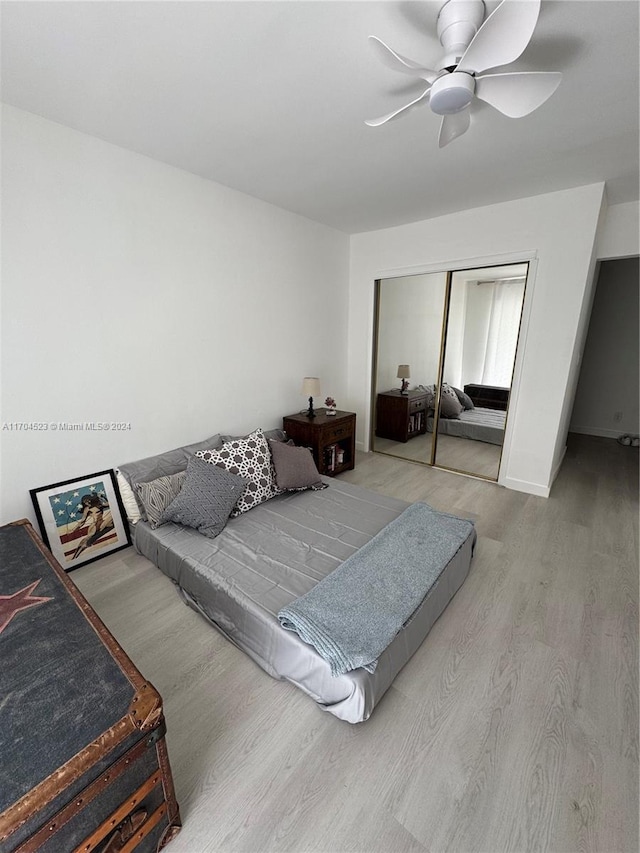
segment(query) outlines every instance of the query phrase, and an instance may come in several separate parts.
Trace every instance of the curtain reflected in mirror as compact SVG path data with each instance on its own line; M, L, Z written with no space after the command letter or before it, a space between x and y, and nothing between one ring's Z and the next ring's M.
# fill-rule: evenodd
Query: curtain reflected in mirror
M527 263L508 266L459 271L452 274L451 281L435 455L435 465L497 481L499 470L526 283Z
M492 480L498 479L528 268L526 263L382 279L377 282L372 407L372 450L386 454Z

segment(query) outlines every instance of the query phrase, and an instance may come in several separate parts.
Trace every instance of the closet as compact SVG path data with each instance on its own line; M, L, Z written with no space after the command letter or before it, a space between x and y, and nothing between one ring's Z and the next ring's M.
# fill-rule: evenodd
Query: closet
M504 265L459 269L381 279L376 282L372 390L372 449L376 452L497 481L506 426L528 271L528 262Z

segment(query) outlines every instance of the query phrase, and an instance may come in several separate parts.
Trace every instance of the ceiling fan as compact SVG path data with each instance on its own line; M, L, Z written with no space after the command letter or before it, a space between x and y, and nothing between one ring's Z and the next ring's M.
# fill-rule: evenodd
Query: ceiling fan
M485 5L483 0L446 0L439 13L437 21L437 34L445 52L434 70L397 53L374 35L369 38L381 61L390 68L426 82L427 86L419 96L393 112L365 122L368 126L376 127L386 123L414 107L428 102L432 112L442 116L438 147L443 147L466 132L470 125L470 106L474 98L482 100L509 117L518 118L529 114L539 107L555 92L563 76L558 72L518 72L485 74L481 72L514 62L524 51L532 37L539 16L540 0L503 0L485 20Z

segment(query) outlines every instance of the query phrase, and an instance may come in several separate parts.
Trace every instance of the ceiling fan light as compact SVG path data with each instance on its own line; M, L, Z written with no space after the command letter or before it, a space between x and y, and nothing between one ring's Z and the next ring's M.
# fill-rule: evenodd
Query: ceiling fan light
M431 88L430 105L433 112L439 115L450 115L459 112L469 105L474 96L475 82L472 76L462 72L455 72L444 75L436 80Z

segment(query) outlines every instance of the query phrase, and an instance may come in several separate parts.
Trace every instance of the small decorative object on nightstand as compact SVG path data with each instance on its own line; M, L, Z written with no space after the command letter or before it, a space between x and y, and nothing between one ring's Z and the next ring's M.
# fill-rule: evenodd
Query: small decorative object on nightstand
M309 419L315 418L316 413L313 407L313 398L320 396L320 383L318 377L304 377L302 385L302 394L307 397L308 397L309 405L306 415Z
M333 397L328 396L325 401L326 410L326 415L331 416L336 416L336 403Z
M408 380L410 377L410 366L406 364L401 364L398 366L397 377L402 380L401 390L400 393L404 395L407 394L408 387L409 385Z
M356 417L355 413L337 411L332 415L318 412L312 421L306 414L295 414L283 418L283 431L298 445L311 448L316 465L320 474L331 476L355 468L355 435Z

